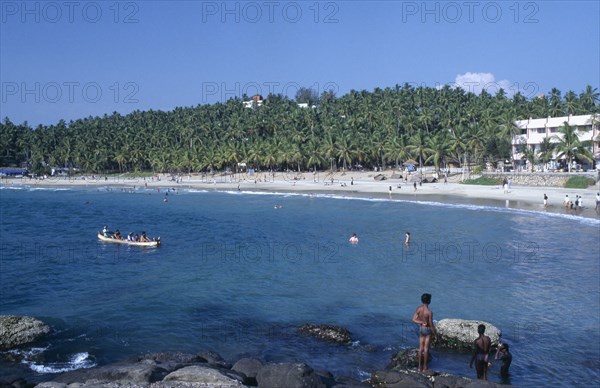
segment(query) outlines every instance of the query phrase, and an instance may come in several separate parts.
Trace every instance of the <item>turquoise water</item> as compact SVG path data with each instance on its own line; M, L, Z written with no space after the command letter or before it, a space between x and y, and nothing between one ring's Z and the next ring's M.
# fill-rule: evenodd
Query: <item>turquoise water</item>
M243 356L254 356L270 361L305 361L313 367L356 378L367 378L370 372L385 367L395 351L418 343L410 320L423 292L431 293L434 319L452 318L481 319L497 325L512 345L511 383L518 386L577 385L600 381L600 224L598 220L514 210L494 206L362 199L327 196L189 191L171 192L165 204L164 192L81 189L1 189L0 314L33 315L51 323L56 331L46 340L18 351L26 357L22 364L0 363L0 375L19 374L38 381L51 378L54 372L107 363L148 351L176 350L190 352L212 349L230 361ZM156 249L131 248L98 242L95 234L105 223L112 229L160 235L164 245ZM355 341L351 346L331 345L296 334L296 327L308 322L336 324L350 329ZM468 354L435 352L432 368L473 377ZM490 380L499 382L499 363L492 366ZM403 244L405 231L411 231L412 243L408 249ZM356 231L361 242L351 246L346 240Z

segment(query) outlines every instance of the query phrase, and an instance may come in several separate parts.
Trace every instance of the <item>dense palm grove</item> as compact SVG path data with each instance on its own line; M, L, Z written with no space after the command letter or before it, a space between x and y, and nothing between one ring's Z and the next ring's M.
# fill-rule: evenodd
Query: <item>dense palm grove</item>
M169 172L201 172L229 168L235 170L240 162L259 170L275 169L310 170L314 169L345 168L361 165L367 168L396 165L411 158L424 165L444 166L448 163L481 165L511 157L511 139L518 130L514 125L516 119L599 113L598 90L589 86L579 95L569 90L563 97L559 90L553 89L546 95L528 99L518 93L509 99L501 89L495 96L484 91L478 95L447 86L440 89L423 87L416 88L407 85L371 91L352 91L339 98L325 91L318 99L314 108L299 108L297 102L312 102L298 96L293 100L286 97L269 95L260 106L245 109L241 99L231 99L226 102L175 109L171 111L135 111L124 116L117 113L100 117L88 117L67 123L62 120L54 125L31 128L27 124L15 125L7 117L0 125L0 166L28 166L35 174L47 173L51 167L77 168L90 173L138 171Z

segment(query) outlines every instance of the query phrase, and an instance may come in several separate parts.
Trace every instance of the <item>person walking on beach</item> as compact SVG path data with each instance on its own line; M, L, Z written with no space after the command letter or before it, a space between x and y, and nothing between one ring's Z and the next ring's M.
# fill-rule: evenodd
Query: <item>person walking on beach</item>
M392 191L392 186L389 186L389 195L391 199Z
M565 195L564 204L565 208L569 208L570 203L568 195L569 194Z
M600 208L600 193L597 193L596 198L595 210L598 211Z
M544 194L544 201L543 199L544 208L548 207L547 206L547 202L548 198L546 194Z
M416 180L413 185L415 193L417 190L417 185Z
M413 316L412 321L419 325L419 340L418 363L418 371L421 372L428 371L429 350L431 337L432 334L438 337L433 321L433 314L429 307L431 300L431 294L425 293L421 296L422 305L417 308Z
M472 369L474 361L476 361L475 365L478 379L487 380L487 376L488 360L491 344L491 339L484 334L486 329L485 325L481 324L478 327L478 331L479 337L474 341L473 348L473 354L469 366Z

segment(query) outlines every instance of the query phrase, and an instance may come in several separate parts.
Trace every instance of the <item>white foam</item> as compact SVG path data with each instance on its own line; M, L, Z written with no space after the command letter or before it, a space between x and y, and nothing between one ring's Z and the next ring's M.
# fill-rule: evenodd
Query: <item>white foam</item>
M71 355L68 362L59 363L61 362L43 364L39 364L27 360L23 360L22 363L27 364L29 368L38 373L45 374L63 373L79 369L88 369L97 365L87 352L82 352Z
M415 203L427 206L432 206L479 211L483 210L503 213L520 214L526 214L534 216L549 217L565 219L578 222L592 226L596 226L600 225L600 220L574 215L549 212L544 212L532 210L485 205L462 204L431 201L426 201L399 199L375 198L369 198L357 196L349 196L337 194L315 193L290 193L268 192L258 192L250 191L243 194L284 196L286 197L293 196L334 199L347 200L353 200L371 202L386 202Z
M0 185L0 190L26 190L31 188L28 186L10 186Z

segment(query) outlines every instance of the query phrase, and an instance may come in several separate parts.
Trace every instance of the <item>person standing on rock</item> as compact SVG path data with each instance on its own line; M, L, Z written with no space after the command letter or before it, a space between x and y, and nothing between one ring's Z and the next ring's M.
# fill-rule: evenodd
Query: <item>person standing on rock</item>
M474 341L473 350L473 354L469 365L471 369L473 366L473 362L476 361L475 365L478 379L487 380L488 359L491 346L491 341L490 337L484 334L486 329L485 325L481 324L478 327L478 331L479 337Z
M418 371L421 372L428 371L429 350L431 337L431 333L437 337L437 333L433 324L433 314L429 307L431 300L431 294L426 293L421 296L422 305L417 308L413 316L412 321L419 325L419 340L418 363Z

